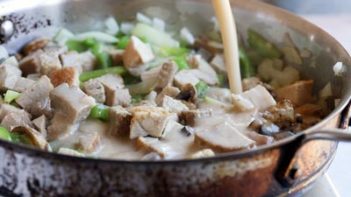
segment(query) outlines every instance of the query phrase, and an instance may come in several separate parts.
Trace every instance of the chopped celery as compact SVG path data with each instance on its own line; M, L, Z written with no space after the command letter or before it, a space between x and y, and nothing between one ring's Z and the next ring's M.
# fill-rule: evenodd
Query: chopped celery
M9 90L8 89L4 96L4 102L9 103L10 103L14 100L18 98L20 95L21 94L15 91Z
M249 30L248 33L248 42L251 48L255 49L262 57L267 58L279 58L281 55L281 53L274 44L265 39L265 38L256 32L252 30Z
M120 49L125 49L127 46L130 40L130 37L128 36L124 36L120 38L118 44L117 42L117 47Z
M103 45L94 38L88 38L86 39L81 41L73 40L69 40L66 44L69 49L72 50L79 52L82 52L90 49L97 59L99 67L102 68L106 68L112 66L112 62L111 57L107 53L103 51Z
M184 55L180 56L177 56L172 58L172 59L177 65L179 70L188 69L189 69L189 66L187 61L186 56L182 56Z
M122 75L126 73L126 69L124 67L118 66L120 67L113 67L104 69L96 70L92 71L84 72L79 76L80 81L83 82L88 81L88 80L102 76L106 74L113 74Z
M12 142L19 144L23 144L32 145L32 142L28 136L24 133L16 133L12 132L11 135Z
M250 60L243 49L239 49L240 65L242 78L247 78L251 77L255 75L255 70Z
M105 69L112 66L112 60L109 54L105 52L100 52L102 53L98 53L97 52L96 57L99 63L99 68L104 69Z
M0 139L6 140L8 141L12 141L11 134L7 129L1 126L0 127Z
M205 82L201 81L199 82L195 85L197 92L198 98L204 98L209 87L208 86Z
M170 35L165 32L159 30L146 24L138 23L134 29L133 28L132 34L140 38L144 38L149 42L152 44L154 44L161 47L179 47L179 42L173 39Z
M70 51L84 52L85 51L89 49L85 44L84 42L75 40L68 40L66 43L66 45Z
M101 104L97 104L99 105L96 105L91 109L89 117L102 120L103 121L108 121L109 119L109 107L106 106Z
M176 56L180 56L185 55L189 53L189 49L188 49L184 47L163 47L159 49L160 56L161 55L165 57Z

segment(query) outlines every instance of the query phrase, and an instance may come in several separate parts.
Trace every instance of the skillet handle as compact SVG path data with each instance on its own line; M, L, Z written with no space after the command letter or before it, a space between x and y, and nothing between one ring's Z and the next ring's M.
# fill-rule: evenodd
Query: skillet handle
M298 150L306 143L310 141L317 140L342 141L351 142L351 133L349 129L350 124L351 104L351 100L347 105L341 113L340 116L339 128L343 129L335 129L325 130L299 134L294 140L283 147L278 167L275 173L276 180L280 183L281 186L286 187L290 187L295 183L296 175L298 168L297 166L294 166L295 160L295 156Z
M298 150L305 144L310 141L319 140L323 140L343 142L351 142L351 132L349 132L349 129L332 129L328 130L323 130L300 134L293 142L288 144L284 148L283 146L283 151L280 159L278 168L275 174L277 181L284 187L289 187L293 185L296 181L296 174L298 170L298 166L294 166L295 162L295 156Z

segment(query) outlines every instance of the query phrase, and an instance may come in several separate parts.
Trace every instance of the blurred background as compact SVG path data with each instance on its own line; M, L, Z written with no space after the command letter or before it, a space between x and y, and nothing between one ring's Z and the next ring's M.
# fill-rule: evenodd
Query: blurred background
M301 14L336 14L334 13L340 14L344 13L347 14L351 13L351 0L264 0L265 2L270 3L291 11Z
M262 0L268 3L275 5L295 13L315 24L334 36L351 54L351 0ZM346 197L351 196L351 171L349 167L351 164L351 144L344 143L340 143L338 149L335 159L328 172L328 175L337 192L336 196L344 196Z

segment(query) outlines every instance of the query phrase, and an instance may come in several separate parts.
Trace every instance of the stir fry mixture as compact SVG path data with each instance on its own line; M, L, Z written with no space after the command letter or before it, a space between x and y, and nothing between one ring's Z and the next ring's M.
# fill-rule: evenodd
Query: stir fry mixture
M305 79L293 65L301 65L306 56L311 56L308 50L301 51L296 48L287 34L284 48L279 48L255 31L248 30L247 44L241 44L240 51L241 72L244 92L240 94L233 94L229 91L223 55L223 47L218 29L214 26L210 32L196 36L186 26L176 31L170 31L163 20L138 13L134 22L126 22L118 23L112 16L105 21L105 29L75 34L66 29L62 29L52 38L38 38L27 44L20 53L10 57L5 49L1 46L0 87L3 94L0 109L0 138L57 153L80 156L132 160L150 160L209 157L217 154L255 148L257 146L269 144L307 128L318 122L329 112L325 101L331 94L331 87L327 85L320 93L312 94L314 81Z

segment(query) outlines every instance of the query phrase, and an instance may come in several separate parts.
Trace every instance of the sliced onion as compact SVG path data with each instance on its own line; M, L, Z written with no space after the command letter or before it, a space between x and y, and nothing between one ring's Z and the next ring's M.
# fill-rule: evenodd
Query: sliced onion
M106 28L106 33L113 35L116 35L119 31L119 27L118 23L114 17L110 17L106 19L105 24L105 25L107 29Z
M118 42L118 40L117 38L106 33L95 31L91 31L93 32L87 32L76 35L74 39L77 40L84 40L90 38L94 38L99 41L101 42L108 43L114 43Z

